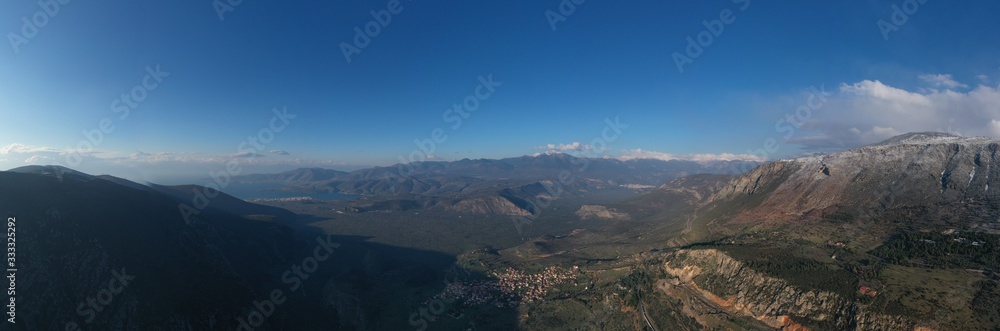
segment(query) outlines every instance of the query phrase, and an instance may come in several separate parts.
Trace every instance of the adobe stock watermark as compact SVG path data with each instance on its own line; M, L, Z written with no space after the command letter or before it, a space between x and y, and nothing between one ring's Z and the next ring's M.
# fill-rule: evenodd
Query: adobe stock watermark
M477 77L478 84L471 94L467 95L460 103L454 103L451 108L445 110L442 114L442 118L445 123L452 123L449 127L453 131L458 130L467 119L480 108L482 102L489 99L503 83L494 81L493 74ZM406 158L402 155L397 156L400 162L397 166L396 173L387 173L387 177L395 177L399 182L411 175L415 171L409 163L426 161L432 158L437 147L447 141L448 137L444 128L439 127L430 131L428 138L413 140L416 147Z
M162 71L159 64L145 67L146 74L139 83L124 93L112 100L110 104L110 110L117 115L118 120L123 121L129 117L132 111L137 109L143 101L149 97L150 93L158 88L165 78L170 76L169 72ZM92 152L103 143L106 135L112 133L115 129L115 120L111 117L107 117L98 121L96 128L82 131L84 138L78 142L74 148L67 148L68 152L65 152L66 164L71 167L75 167L82 163L84 154Z
M527 216L512 216L511 220L514 224L515 228L522 240L526 240L524 227L532 225L537 218L542 215L543 210L549 207L554 200L558 198L565 192L563 187L571 185L575 180L575 174L569 170L563 169L558 175L558 180L550 184L542 184L548 194L549 198L545 199L535 196L528 200L532 213ZM608 149L608 145L618 139L623 132L629 125L620 122L620 118L616 116L614 120L607 118L604 120L605 124L600 136L592 139L589 145L593 148L584 151L582 155L573 161L577 173L583 173L589 166L590 158L600 157Z
M16 55L20 53L20 47L29 43L31 39L37 36L41 28L45 27L49 22L52 19L59 13L62 6L69 4L71 0L40 0L37 3L41 9L32 14L30 20L26 15L21 18L22 23L21 33L10 32L6 35Z
M553 32L557 31L557 24L565 21L576 12L578 6L584 4L587 0L561 0L555 11L551 9L545 11L545 16Z
M705 29L693 36L686 36L687 45L683 53L674 51L672 58L680 74L684 74L684 66L692 63L698 58L703 55L706 49L713 45L717 38L720 37L728 25L733 24L736 20L736 16L733 10L727 8L721 10L717 19L707 20L702 22ZM746 11L750 5L750 0L731 0L732 3L737 5L737 9L741 12Z
M890 40L890 33L897 31L909 21L910 15L914 15L927 0L905 0L902 4L902 8L898 5L894 4L891 6L892 12L890 15L889 20L881 19L877 21L877 25L885 41Z
M96 296L87 298L77 306L76 311L77 315L82 318L84 323L89 324L93 322L97 315L112 304L115 297L121 294L136 277L128 274L123 267L120 272L117 270L112 270L112 278L108 281L108 286L97 292ZM73 331L80 330L80 325L74 321L65 323L64 330L69 331Z
M226 14L233 11L242 4L244 0L214 0L212 3L213 8L216 12L221 22L224 22Z
M243 171L236 157L227 162L223 171L215 172L209 172L209 177L211 181L203 186L192 188L194 194L190 204L180 203L178 208L184 219L186 224L192 224L192 216L196 216L209 206L211 200L218 196L221 190L229 185L232 177L240 175ZM273 115L267 126L258 130L256 135L249 136L236 147L237 155L242 155L252 159L262 154L266 149L266 145L272 142L276 134L285 130L290 123L297 115L287 113L287 107L280 109L272 108Z
M389 0L385 9L377 11L373 10L370 13L372 19L365 24L363 28L357 26L353 27L355 34L352 45L346 42L341 42L339 45L348 64L352 63L352 55L360 54L362 50L369 46L373 39L379 36L383 29L389 26L392 21L394 15L400 14L404 8L399 0Z
M457 299L456 294L451 291L453 287L461 287L461 282L457 274L456 267L454 265L448 272L453 275L450 279L447 275L443 281L444 285L444 294L433 298L428 302L420 307L408 317L408 323L419 331L423 331L427 329L430 323L436 322L448 309ZM469 271L462 268L462 269L466 276L472 275Z
M294 264L284 271L281 277L282 283L288 285L288 292L295 292L303 287L303 282L308 279L318 270L320 263L329 259L336 248L340 247L340 244L332 242L330 236L322 237L316 238L318 244L313 250L313 255L303 258L300 263ZM237 318L237 331L251 331L263 325L266 320L273 315L278 307L287 301L284 290L275 287L264 300L252 302L252 308L245 318L241 316Z
M825 86L821 85L818 89L814 86L809 88L809 93L804 103L798 106L794 111L786 113L783 117L778 119L774 125L775 132L785 134L781 136L782 141L791 139L804 124L813 117L815 111L822 109L827 102L831 93L825 91ZM780 150L780 144L777 138L772 137L765 139L762 143L762 147L755 150L747 150L747 154L753 155L766 160L772 155ZM749 163L741 163L737 173L745 173L753 169L748 169Z

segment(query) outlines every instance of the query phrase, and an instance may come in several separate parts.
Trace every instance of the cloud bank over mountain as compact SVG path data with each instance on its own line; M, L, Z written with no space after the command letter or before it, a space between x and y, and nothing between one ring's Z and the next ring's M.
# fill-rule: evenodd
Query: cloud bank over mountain
M801 123L800 132L785 142L800 145L807 151L828 151L860 146L880 141L905 132L935 131L953 133L965 136L1000 136L1000 86L987 84L991 79L985 75L978 75L979 84L973 85L958 81L948 74L930 74L917 77L926 85L908 89L890 85L878 80L865 80L854 83L843 83L820 110L814 112L808 120Z

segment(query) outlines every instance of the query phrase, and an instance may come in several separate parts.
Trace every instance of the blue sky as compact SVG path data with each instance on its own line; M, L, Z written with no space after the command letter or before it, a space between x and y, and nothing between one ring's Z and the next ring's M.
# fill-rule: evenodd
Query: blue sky
M370 12L387 10L390 1L315 2L241 2L221 18L212 2L57 2L59 9L51 16L35 1L0 3L0 27L6 38L0 54L0 169L33 164L67 164L67 153L81 154L80 170L158 181L184 177L197 178L235 158L247 166L247 172L285 170L304 165L346 169L395 163L419 148L413 141L428 139L438 127L448 137L436 145L430 159L498 158L556 151L626 158L771 159L855 147L907 131L931 130L973 135L1000 135L1000 41L996 34L1000 4L994 1L918 1L781 2L726 0L670 2L552 1L477 2L402 0L389 22L347 62L341 44L354 44L355 30L374 20ZM481 76L501 84L454 130L445 111L475 95ZM296 116L254 155L241 154L237 146L270 125L276 107ZM674 53L687 55L688 37L695 39L727 10L733 19L679 72ZM113 107L113 101L143 85L143 80L156 83L124 120ZM605 149L589 146L614 117L628 126ZM823 99L791 128L776 122L803 107L821 87ZM99 130L103 118L115 126L92 148L81 152L82 131ZM878 21L893 22L893 6L908 9L907 19L885 38ZM23 18L47 19L35 34L25 34ZM564 18L551 25L549 10ZM756 153L775 138L771 152ZM160 79L144 78L159 67Z

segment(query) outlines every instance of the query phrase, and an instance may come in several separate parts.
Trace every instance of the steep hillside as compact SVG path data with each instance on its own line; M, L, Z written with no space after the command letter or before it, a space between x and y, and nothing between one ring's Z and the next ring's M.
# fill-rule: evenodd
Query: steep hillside
M142 190L77 172L50 173L0 172L0 212L16 219L18 274L18 326L36 330L61 330L74 323L83 329L106 328L162 330L169 329L235 329L238 325L237 318L245 316L247 307L281 281L271 271L287 268L300 245L288 227L245 219L216 210L206 210L200 222L187 224L179 213L176 200L151 190ZM102 297L98 304L87 304L107 291L111 279L119 280L111 289L113 298ZM273 326L282 319L275 319L266 325Z
M1000 141L981 137L967 138L944 134L916 133L894 138L878 144L827 155L772 162L761 165L745 175L733 180L713 198L715 202L702 210L702 225L714 224L727 225L732 229L817 221L827 221L821 227L840 222L851 224L873 221L882 225L871 229L871 235L880 241L902 228L946 230L953 228L961 230L995 232L1000 230L1000 191L996 190L1000 184L997 154Z
M234 197L219 191L217 195L209 200L206 210L213 211L240 216L251 216L256 219L277 221L282 222L288 222L292 221L296 218L295 214L287 210L275 207L255 204ZM149 187L154 191L176 199L179 203L183 203L193 207L196 195L201 194L205 194L211 191L203 186L193 185L183 185L169 186L149 184Z
M34 330L314 330L396 330L412 328L411 313L427 305L427 293L443 288L444 271L454 263L454 256L438 252L369 242L370 236L331 234L325 230L349 232L340 222L324 230L315 225L316 217L294 215L280 208L256 205L220 193L190 223L184 219L177 205L191 202L192 194L204 187L143 185L110 176L93 176L59 167L33 167L0 173L0 213L17 220L17 329ZM404 211L426 207L423 200L367 200L350 208L337 208L340 212L371 213L377 221L388 211ZM506 330L516 320L509 308L492 307L480 320ZM441 240L452 227L420 228L406 221L388 226L405 234L421 231L435 232L433 238ZM470 319L436 323L435 327L470 324ZM485 276L467 271L465 276L479 279ZM448 215L439 211L429 216Z
M770 162L732 180L693 214L692 230L673 242L714 248L721 251L740 252L729 263L724 253L713 253L714 268L729 269L694 280L710 298L716 296L736 310L759 318L766 317L778 328L784 314L795 316L794 321L823 329L913 329L921 325L930 330L946 330L996 328L998 314L975 310L974 300L995 301L1000 257L989 249L997 246L1000 212L1000 195L997 191L997 152L1000 140L935 133L914 133L895 137L877 144L828 155ZM810 292L836 294L836 299L815 300L840 307L809 307ZM765 282L752 279L739 264L748 262L761 274L773 279ZM763 282L796 288L792 290L757 287ZM709 257L701 252L675 256Z

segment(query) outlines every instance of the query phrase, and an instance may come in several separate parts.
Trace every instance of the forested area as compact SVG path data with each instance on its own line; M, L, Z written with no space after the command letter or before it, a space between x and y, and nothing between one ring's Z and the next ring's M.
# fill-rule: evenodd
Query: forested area
M888 263L911 266L919 266L935 268L956 268L981 269L996 272L1000 266L1000 250L998 246L999 235L980 233L959 233L949 234L916 232L900 234L874 250L870 253L883 259Z

